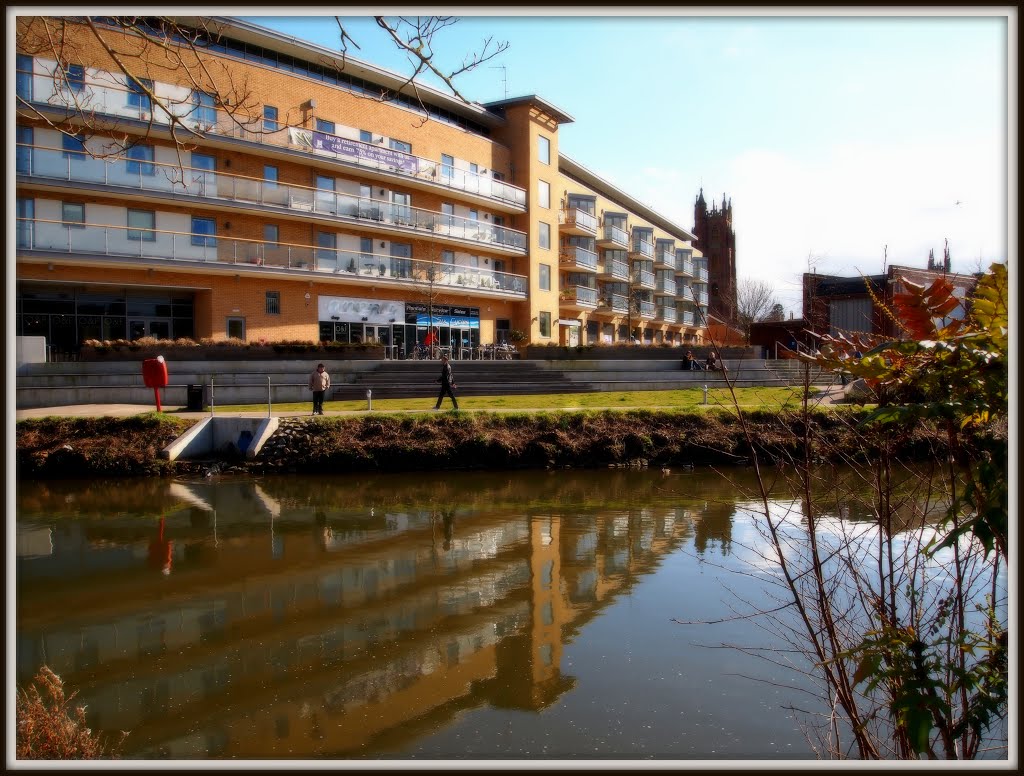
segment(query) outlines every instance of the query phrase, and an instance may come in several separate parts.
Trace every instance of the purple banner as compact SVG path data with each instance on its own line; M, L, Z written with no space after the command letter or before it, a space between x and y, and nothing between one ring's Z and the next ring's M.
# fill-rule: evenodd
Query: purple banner
M372 146L364 143L314 131L312 137L313 150L327 151L346 156L369 160L395 168L409 174L416 174L419 170L418 159L401 152L386 148Z

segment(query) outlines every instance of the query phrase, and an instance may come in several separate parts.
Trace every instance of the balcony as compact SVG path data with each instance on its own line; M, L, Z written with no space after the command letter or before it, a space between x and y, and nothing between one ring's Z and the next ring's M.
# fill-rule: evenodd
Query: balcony
M674 268L676 275L690 278L694 277L694 268L691 260L681 253L677 253Z
M655 289L655 293L660 296L671 297L675 297L677 293L677 285L674 280L662 277L657 279Z
M271 208L297 215L317 215L339 224L369 224L375 229L384 228L399 236L413 234L470 243L477 247L526 255L526 233L480 221L352 195L198 169L125 158L100 159L85 155L35 147L18 146L19 162L18 173L27 175L34 181L66 182L89 185L92 190L98 185L166 196L168 200L183 195L204 199L212 203L238 203Z
M91 259L97 256L115 259L179 263L184 267L237 272L243 268L284 278L315 279L310 273L316 273L322 279L340 277L375 285L392 284L402 287L442 286L473 293L494 292L516 299L525 299L528 286L524 276L473 267L324 247L278 243L133 227L68 224L40 219L19 219L16 230L18 255L28 257L37 251L44 258L65 254Z
M631 258L639 258L653 260L655 252L653 244L639 240L634 240L629 250L629 254Z
M561 247L560 254L560 264L561 268L568 271L597 272L598 258L596 253L583 248L579 246L567 245Z
M695 325L695 316L693 311L687 310L682 311L677 311L677 322L683 325L691 327Z
M655 319L661 321L668 323L675 323L677 319L677 311L673 306L659 305L658 304L655 315Z
M568 309L580 311L595 310L598 305L598 294L597 289L582 286L574 285L564 288L560 293L560 307L564 309Z
M262 118L234 117L220 108L194 105L190 89L157 81L152 87L161 104L190 128L205 134L298 151L366 170L382 173L486 198L500 204L507 210L521 212L526 210L526 190L483 174L444 166L439 162L368 143L301 128L289 127L265 131ZM97 80L114 83L114 74L89 75L82 89L72 94L50 75L38 74L32 78L33 105L52 106L61 113L82 111L108 118L120 118L149 123L158 128L169 128L170 118L160 105L151 105L147 96L142 98L122 86L102 85Z
M701 282L706 284L708 281L708 269L701 267L694 267L694 278Z
M639 288L647 290L654 290L656 283L655 273L647 270L637 270L632 273L631 280L632 284Z
M626 250L629 246L629 240L627 232L623 229L609 224L605 224L603 231L597 238L597 244L602 247Z
M677 284L677 294L676 296L679 300L690 303L695 303L694 293L689 285L683 284Z
M653 302L645 301L639 301L639 313L641 318L646 319L654 319L656 314L656 306Z
M596 311L605 313L616 314L627 314L629 309L628 300L626 296L617 294L608 294L598 300Z
M605 259L599 267L598 272L600 278L607 279L612 279L627 282L630 280L629 265L625 262L616 261Z
M674 270L676 265L676 259L674 250L657 249L655 256L655 269Z
M708 305L708 296L707 291L698 291L694 290L693 295L695 303L701 306L706 308Z
M568 208L559 213L559 228L562 233L567 234L594 237L597 233L597 217L591 214L575 208Z

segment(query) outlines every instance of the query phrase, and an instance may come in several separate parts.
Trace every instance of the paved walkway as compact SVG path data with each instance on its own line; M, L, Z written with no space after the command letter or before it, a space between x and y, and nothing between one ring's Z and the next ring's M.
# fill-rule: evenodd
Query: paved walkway
M151 404L86 404L44 408L16 409L16 420L53 416L72 417L125 417L152 412L156 407ZM203 418L210 415L210 411L188 412L184 406L164 406L162 411L175 417L190 418ZM837 403L843 400L843 386L820 386L826 395L821 403ZM215 408L215 415L223 417L266 417L267 410L226 412ZM299 417L310 416L310 410L280 411L272 408L273 417ZM355 410L325 410L325 416L349 416L366 414L366 408ZM488 412L521 412L535 411L529 408L492 408L475 410L465 407L463 411ZM373 410L377 412L426 413L434 412L429 408L421 410ZM607 409L625 409L621 404ZM444 411L450 411L450 404L446 401ZM555 408L546 408L542 411L550 411ZM587 407L591 410L604 408Z

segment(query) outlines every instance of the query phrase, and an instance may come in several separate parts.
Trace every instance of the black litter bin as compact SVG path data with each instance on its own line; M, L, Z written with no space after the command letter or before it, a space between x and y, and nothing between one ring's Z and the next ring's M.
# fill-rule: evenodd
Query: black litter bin
M187 384L187 411L203 411L203 386L199 385Z

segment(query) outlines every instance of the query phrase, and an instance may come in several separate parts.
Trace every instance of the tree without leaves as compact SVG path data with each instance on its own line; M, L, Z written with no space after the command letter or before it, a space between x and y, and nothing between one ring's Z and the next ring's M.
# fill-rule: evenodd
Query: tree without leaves
M99 135L110 138L109 145L86 147L86 153L101 158L120 155L158 133L168 132L179 154L195 147L195 142L211 133L245 136L245 132L284 132L303 118L288 111L276 130L264 130L260 103L245 80L237 80L229 66L203 52L210 43L220 41L227 26L211 18L191 17L188 25L174 17L18 16L16 25L19 50L34 57L56 61L53 93L46 99L57 111L41 109L28 100L17 97L18 114L39 120L70 137ZM395 100L400 93L412 94L425 114L419 124L427 122L425 107L414 79L427 72L437 77L456 99L469 102L456 88L454 80L505 51L509 44L486 38L480 51L467 55L457 67L446 70L437 63L435 35L459 21L449 16L407 17L373 17L398 48L408 54L411 70L406 81L397 89L383 89L377 97L364 97L384 102ZM105 116L92 89L74 90L67 71L71 65L95 60L86 54L98 46L108 56L111 89L134 90L144 97L151 107L140 132L126 133L119 118ZM173 80L177 84L210 96L218 113L217 126L206 129L189 119L197 106L158 95L150 85L157 80ZM349 47L360 48L347 31L338 17L340 58L321 57L320 66L343 73Z
M740 278L737 284L737 321L740 325L749 344L751 325L755 322L767 320L779 320L782 318L771 318L776 308L781 309L781 304L776 301L774 287L771 283L750 278Z

